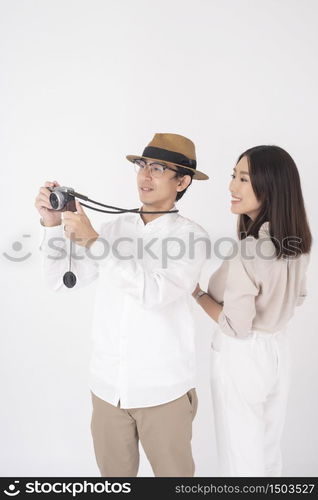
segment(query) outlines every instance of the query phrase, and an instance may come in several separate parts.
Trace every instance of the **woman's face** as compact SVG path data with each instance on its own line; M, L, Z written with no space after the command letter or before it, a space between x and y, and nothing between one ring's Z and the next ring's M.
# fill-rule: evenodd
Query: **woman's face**
M261 204L257 199L254 193L249 174L249 167L247 157L243 156L234 169L233 168L232 180L229 185L229 189L232 195L231 208L232 213L239 215L247 214L253 221L256 218L261 208Z

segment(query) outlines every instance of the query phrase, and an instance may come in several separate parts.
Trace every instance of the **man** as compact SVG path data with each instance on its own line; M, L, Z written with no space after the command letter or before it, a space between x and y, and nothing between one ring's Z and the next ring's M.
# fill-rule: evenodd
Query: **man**
M156 134L141 156L127 156L128 160L135 164L139 196L142 203L142 214L134 213L122 215L102 225L99 233L94 230L80 203L76 201L77 213L66 211L63 218L65 236L76 242L77 258L72 260L72 270L77 278L77 286L85 286L98 278L93 327L93 348L90 371L90 384L93 407L91 427L97 463L103 477L131 477L137 475L139 463L138 441L140 440L156 476L194 476L194 465L191 448L192 424L197 408L195 373L194 324L191 309L191 295L197 283L209 249L208 235L200 226L176 213L175 202L181 198L194 179L205 180L209 177L197 170L194 144L188 138L174 134ZM42 217L41 223L45 228L41 247L45 273L49 286L55 290L63 289L63 274L67 269L68 259L58 259L60 251L49 244L52 237L61 236L59 249L67 248L59 213L50 211L49 194L47 187L59 184L47 182L40 190L35 204ZM108 250L103 259L96 260L101 250ZM163 215L146 212L169 211Z

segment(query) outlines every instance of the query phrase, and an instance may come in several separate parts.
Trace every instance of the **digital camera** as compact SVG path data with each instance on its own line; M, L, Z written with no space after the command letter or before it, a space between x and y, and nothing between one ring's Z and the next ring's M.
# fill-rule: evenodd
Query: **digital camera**
M74 194L75 190L69 187L62 186L60 187L53 187L55 188L50 187L48 188L51 192L49 199L51 205L54 210L63 212L64 211L70 211L75 212L76 210L75 198Z

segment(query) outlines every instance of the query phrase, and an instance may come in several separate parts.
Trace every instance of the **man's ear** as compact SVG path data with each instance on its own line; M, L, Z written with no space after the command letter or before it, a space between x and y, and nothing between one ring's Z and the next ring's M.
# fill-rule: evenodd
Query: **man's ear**
M180 178L177 186L177 190L178 192L183 191L190 185L192 180L190 175L185 175Z

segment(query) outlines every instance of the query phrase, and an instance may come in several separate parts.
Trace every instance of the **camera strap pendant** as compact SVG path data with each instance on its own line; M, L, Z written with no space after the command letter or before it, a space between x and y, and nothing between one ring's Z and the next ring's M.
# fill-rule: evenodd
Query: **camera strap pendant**
M65 286L69 288L73 288L75 285L77 280L75 275L71 270L71 261L72 245L72 241L70 238L70 248L69 267L69 271L66 272L63 277L63 281Z

